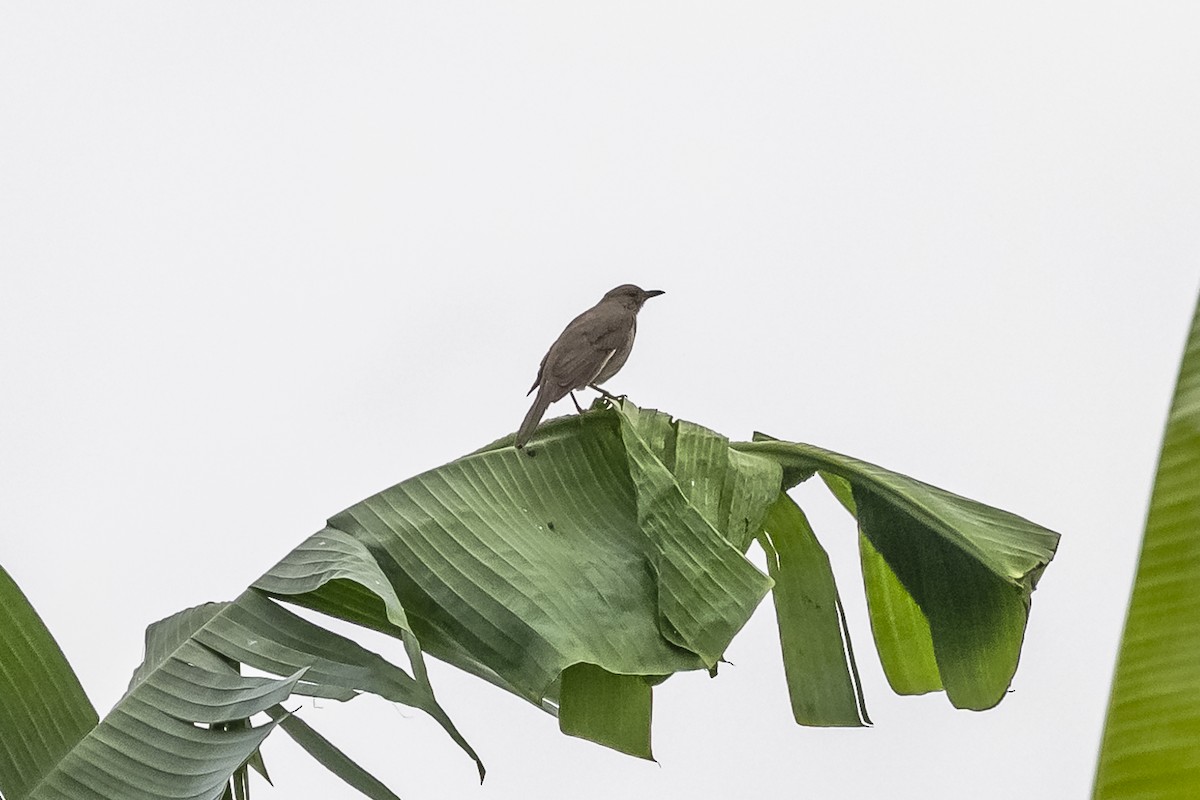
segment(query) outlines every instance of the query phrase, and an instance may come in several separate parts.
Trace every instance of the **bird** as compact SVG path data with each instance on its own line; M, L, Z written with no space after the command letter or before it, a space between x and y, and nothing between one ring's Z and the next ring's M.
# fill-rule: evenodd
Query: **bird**
M590 387L608 396L599 386L614 376L627 361L635 339L637 314L648 299L664 294L663 290L644 290L633 284L623 284L607 292L598 303L573 319L562 332L542 359L536 378L527 395L537 390L537 394L515 437L515 447L521 448L526 444L549 406L575 390Z

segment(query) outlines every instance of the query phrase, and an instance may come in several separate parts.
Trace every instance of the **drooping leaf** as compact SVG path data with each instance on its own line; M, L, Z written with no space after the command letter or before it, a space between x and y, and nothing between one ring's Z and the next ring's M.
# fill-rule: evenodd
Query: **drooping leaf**
M287 713L281 706L275 706L266 711L289 736L320 763L352 787L373 800L399 800L398 796L389 789L296 715Z
M78 800L82 798L127 798L131 800L158 800L164 796L208 800L222 796L235 769L243 765L274 727L274 722L233 731L195 725L185 717L197 708L227 708L231 713L249 717L289 696L299 679L299 674L278 680L240 677L203 670L172 658L137 685L34 787L28 797L38 800Z
M1059 535L1025 519L860 460L808 445L771 440L734 445L745 452L772 456L780 461L786 482L803 480L819 471L835 474L850 484L860 529L928 619L939 675L951 702L958 707L986 710L1001 701L1016 669L1028 615L1030 597L1039 577L1055 553Z
M642 676L616 675L595 665L581 663L568 667L562 674L560 694L559 723L563 733L587 738L624 753L653 761L651 746L652 687Z
M787 494L781 492L768 513L759 540L767 556L769 573L775 581L773 592L788 688L794 717L799 724L822 726L858 726L869 723L842 610L828 556L817 540L803 512Z
M423 683L355 643L287 611L253 588L231 603L207 604L178 613L147 629L146 658L133 675L129 690L114 709L53 768L28 796L35 799L128 798L176 797L203 800L247 794L246 766L254 762L259 745L277 724L274 720L254 727L246 722L256 714L267 712L294 694L308 694L346 700L365 690L419 708L429 709L448 723ZM272 679L239 675L236 663L287 677Z
M1096 800L1151 797L1161 800L1188 800L1200 796L1200 544L1200 309L1197 305L1169 413L1132 594L1121 645L1107 715L1094 790Z
M899 695L914 695L943 689L938 669L928 619L887 563L860 530L859 537L860 559L871 627L879 657L890 686ZM844 507L857 519L857 509L853 499L853 489L848 481L832 473L818 472L821 479Z
M328 527L309 538L255 583L255 588L297 604L401 638L404 644L413 672L412 684L405 693L406 699L390 698L422 709L440 723L450 736L477 764L482 782L486 772L480 759L436 701L429 680L422 649L408 622L407 616L394 588L364 545L342 531ZM397 677L403 683L409 677L401 672Z
M902 695L917 695L943 689L936 658L930 625L927 617L868 538L860 533L859 548L870 621L876 646L885 675L893 691Z

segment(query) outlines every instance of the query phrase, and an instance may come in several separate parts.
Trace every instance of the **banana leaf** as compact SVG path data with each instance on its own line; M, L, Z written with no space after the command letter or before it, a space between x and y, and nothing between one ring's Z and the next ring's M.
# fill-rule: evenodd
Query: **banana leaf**
M1107 714L1093 795L1098 800L1151 797L1163 800L1189 800L1200 796L1200 544L1200 305L1196 308L1167 422Z
M928 672L928 649L935 653L938 676L954 704L983 709L998 702L1015 669L1033 587L1054 552L1058 536L1025 520L860 461L807 445L775 441L736 443L700 426L625 402L543 424L523 451L512 448L512 436L369 497L334 516L232 602L204 604L156 623L147 630L146 657L117 706L97 724L62 657L21 655L18 679L0 678L0 720L17 739L35 740L61 723L60 737L42 748L8 746L0 780L6 798L239 798L248 792L247 767L266 775L257 747L277 726L367 797L395 796L285 706L288 697L308 695L346 701L366 691L423 710L483 769L480 760L437 703L424 664L428 655L453 664L558 716L561 731L650 759L653 687L678 671L717 670L730 643L768 592L774 591L789 696L796 721L812 725L864 725L868 720L850 638L828 557L787 489L819 470L843 489L879 562L871 575L891 576L885 589L907 602L908 615L928 619L927 645L880 633L889 616L871 611L876 643L890 642L887 660ZM295 612L306 608L401 639L409 662L406 670ZM49 709L21 710L21 695L33 686L50 693ZM54 649L45 629L22 640L33 654ZM768 576L745 557L754 541L767 553ZM31 631L30 609L7 625ZM242 676L243 665L276 677Z

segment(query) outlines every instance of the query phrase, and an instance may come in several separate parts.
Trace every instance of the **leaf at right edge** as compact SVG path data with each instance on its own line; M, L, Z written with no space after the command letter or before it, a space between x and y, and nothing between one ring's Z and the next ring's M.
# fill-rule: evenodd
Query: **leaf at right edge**
M1093 795L1096 800L1111 800L1136 796L1180 800L1200 797L1200 594L1196 588L1200 583L1200 305L1196 308L1167 422L1130 604L1121 643L1107 715Z
M577 663L562 671L559 716L560 729L563 733L596 742L632 756L653 760L651 748L652 689L642 676L618 675L592 664Z
M860 530L859 537L860 559L872 633L884 673L893 691L901 695L915 695L942 690L928 619L887 563ZM833 495L851 515L857 518L857 510L850 482L834 473L819 471L819 476Z
M401 800L390 789L351 759L344 753L298 717L289 713L280 706L271 707L267 712L289 736L316 760L349 785L373 800Z
M768 511L758 540L766 554L769 574L775 581L773 593L786 676L794 718L798 724L817 726L861 726L869 722L829 559L813 532L803 512L786 493L782 492Z

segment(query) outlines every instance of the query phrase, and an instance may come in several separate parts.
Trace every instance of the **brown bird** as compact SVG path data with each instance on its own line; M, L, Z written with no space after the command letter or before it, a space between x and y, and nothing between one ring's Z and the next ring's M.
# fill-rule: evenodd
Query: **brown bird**
M613 377L625 363L630 353L635 339L637 313L649 298L664 294L661 290L644 290L632 284L625 284L609 290L596 305L582 313L569 323L542 359L537 376L529 392L537 391L536 397L515 438L515 446L521 448L528 441L548 407L575 390L590 387L603 392L598 386Z

